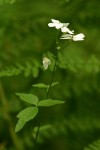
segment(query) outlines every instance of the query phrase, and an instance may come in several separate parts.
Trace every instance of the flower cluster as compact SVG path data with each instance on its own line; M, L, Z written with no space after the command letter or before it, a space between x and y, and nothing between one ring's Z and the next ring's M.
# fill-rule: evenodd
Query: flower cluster
M70 34L74 34L74 31L70 31L67 27L68 27L69 23L62 23L59 21L54 19L50 19L52 20L52 23L49 23L48 26L51 27L55 27L57 29L61 29L61 32L66 33L66 32Z
M72 39L74 41L80 41L84 40L84 36L85 37L83 33L82 33L75 35L74 36L74 31L71 31L68 27L69 23L61 23L60 21L53 19L51 19L52 23L49 23L48 26L51 27L55 27L57 29L61 29L61 32L64 33L61 37L60 39Z
M61 23L59 20L51 19L52 22L47 25L50 27L54 27L58 30L61 30L62 34L63 35L59 38L62 39L69 39L75 41L80 41L84 40L84 36L85 37L83 33L81 33L76 35L74 34L74 30L71 31L68 27L69 23ZM51 63L50 59L46 57L44 57L43 60L43 65L44 69L48 69L48 67Z

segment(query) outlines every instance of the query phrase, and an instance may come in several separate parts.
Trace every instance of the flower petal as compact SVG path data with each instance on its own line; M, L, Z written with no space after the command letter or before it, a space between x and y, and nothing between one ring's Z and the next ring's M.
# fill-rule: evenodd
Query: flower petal
M66 32L70 34L74 34L74 31L70 31L67 27L62 27L61 30L62 32Z
M69 23L63 23L64 28L65 27L68 27Z
M59 23L59 20L51 19L53 23Z
M78 34L73 36L73 41L79 41L84 40L85 35L82 33Z
M64 34L66 35L62 35L60 39L72 39L73 36L69 34Z
M53 23L49 23L48 26L51 27L55 27L55 24Z
M50 59L49 59L46 57L43 58L43 63L44 69L48 69L48 64L49 66L51 62Z
M59 29L63 27L63 24L61 23L58 23L58 25L57 23L55 27L57 28L55 29Z

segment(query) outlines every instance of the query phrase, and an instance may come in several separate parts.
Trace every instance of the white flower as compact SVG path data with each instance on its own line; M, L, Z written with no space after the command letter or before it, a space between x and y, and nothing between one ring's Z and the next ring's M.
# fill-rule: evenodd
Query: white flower
M80 33L81 34L74 35L66 34L61 36L61 39L72 39L74 41L80 41L84 40L84 36L85 38L84 34Z
M79 41L84 40L85 35L81 33L73 36L73 41Z
M61 29L61 31L66 33L73 34L74 34L74 31L70 31L67 27L63 26Z
M75 35L74 36L74 31L72 31L68 28L67 28L69 24L70 23L62 23L58 20L52 19L51 18L52 22L53 23L49 23L48 26L51 27L55 27L57 29L61 29L61 33L62 32L67 34L62 35L60 39L72 39L74 41L80 41L84 40L84 36L85 37L83 33L82 33Z
M63 27L63 23L62 23L59 21L54 19L50 19L52 20L52 23L49 23L48 26L51 27L55 27L57 29L61 29L59 28Z
M48 67L51 63L50 59L49 59L46 57L43 58L43 63L44 69L48 69Z
M51 18L52 22L53 23L49 23L48 26L51 27L55 27L57 29L61 29L62 32L69 32L67 33L72 34L74 33L67 28L69 24L70 23L62 23L58 20L52 19Z

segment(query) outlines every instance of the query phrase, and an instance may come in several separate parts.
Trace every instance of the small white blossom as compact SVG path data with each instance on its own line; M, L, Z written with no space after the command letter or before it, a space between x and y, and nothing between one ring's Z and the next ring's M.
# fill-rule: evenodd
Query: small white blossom
M73 36L73 41L79 41L84 40L85 35L81 33Z
M74 34L74 31L71 31L66 27L65 26L61 28L61 31L65 33Z
M59 29L64 26L63 25L60 21L54 19L50 19L52 20L52 23L49 23L48 26L51 27L56 27L54 28Z
M80 41L84 40L84 36L85 37L83 33L82 33L75 35L74 36L74 31L73 30L71 31L68 27L69 23L61 23L59 20L51 19L52 21L52 23L49 23L48 26L51 27L55 27L57 29L61 29L61 33L62 32L66 34L62 35L60 39L72 39L74 41Z
M48 69L48 67L51 63L50 59L49 59L46 57L43 58L43 63L44 69Z
M72 39L74 41L80 41L84 40L84 36L85 38L84 34L80 33L81 34L74 35L66 34L61 36L61 39Z
M59 20L51 19L52 21L52 23L49 23L48 26L51 27L55 27L57 29L61 29L62 32L68 32L69 34L73 34L73 31L71 31L67 28L69 24L70 23L61 23Z

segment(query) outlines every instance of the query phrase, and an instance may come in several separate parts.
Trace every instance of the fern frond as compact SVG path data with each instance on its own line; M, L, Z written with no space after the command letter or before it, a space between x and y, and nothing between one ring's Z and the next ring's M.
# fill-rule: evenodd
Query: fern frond
M0 77L7 76L14 76L18 75L22 73L24 73L24 76L27 77L31 74L35 77L39 76L38 75L40 64L35 62L36 63L32 62L25 62L24 64L18 63L15 64L15 66L9 66L4 68L6 69L1 69L0 72Z
M51 125L50 124L41 126L39 132L38 139L38 143L42 143L46 140L49 139L49 140L62 134L66 134L66 128L64 124L65 123L59 124L60 123L56 123ZM38 127L35 127L33 131L33 136L35 140L36 134Z
M99 59L96 55L92 54L87 58L85 55L84 56L82 51L85 51L82 49L80 53L77 47L74 47L74 50L70 48L71 49L66 51L65 49L64 53L60 54L59 57L59 67L66 69L68 69L68 70L76 73L82 71L82 73L90 73L88 74L92 73L96 74L97 73L100 71L100 63Z
M83 149L85 150L100 150L100 139L97 140L93 142L94 143L87 145L89 146Z
M70 131L74 133L72 134L81 133L81 135L83 135L88 132L92 133L92 131L99 129L100 129L100 122L98 120L100 119L93 119L93 121L87 117L88 118L81 118L83 119L73 116L68 119L61 120L59 123L59 121L50 125L51 124L47 125L44 125L40 127L38 138L38 143L43 143L45 140L50 139L48 140L55 138L59 136L64 136L68 137L70 133ZM38 127L35 127L33 131L33 136L35 139L37 128ZM88 150L89 149L87 149L84 150ZM96 149L93 149L93 150L96 150ZM97 150L100 150L98 148ZM89 150L91 150L92 150L92 149L90 149Z

